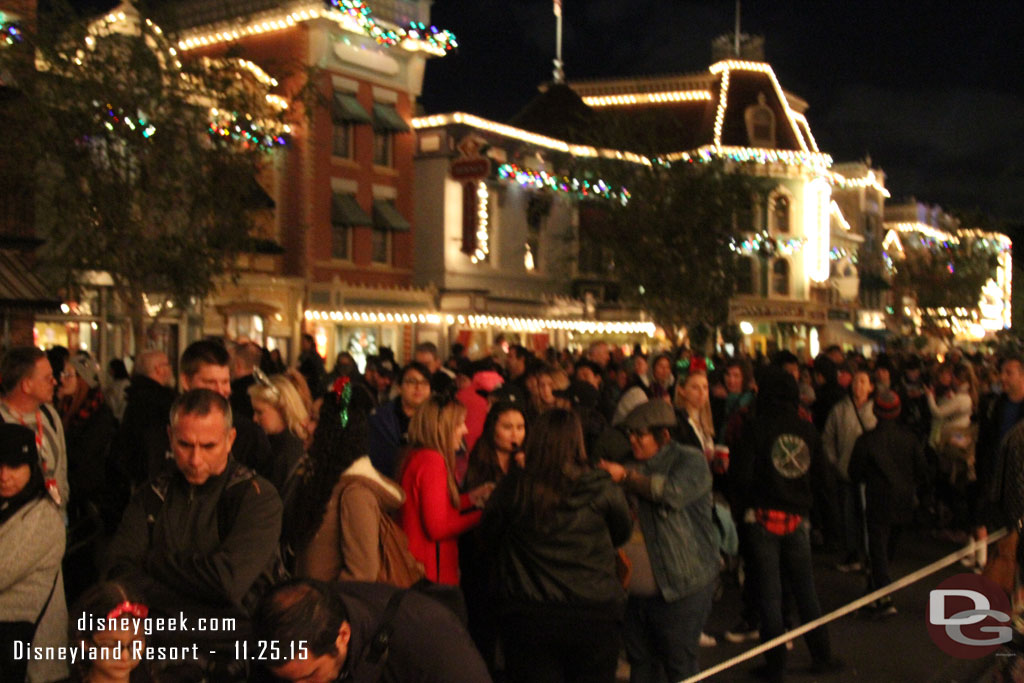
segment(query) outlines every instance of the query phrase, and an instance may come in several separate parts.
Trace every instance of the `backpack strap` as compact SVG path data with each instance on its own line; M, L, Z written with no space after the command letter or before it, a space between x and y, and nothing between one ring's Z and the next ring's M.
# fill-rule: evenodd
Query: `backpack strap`
M46 404L41 404L40 409L50 424L51 428L56 432L57 428L56 421L54 416L49 409Z
M241 507L242 501L248 489L247 485L255 489L257 493L261 492L255 473L249 468L239 462L234 461L234 468L224 489L217 503L217 519L218 537L222 541L227 537L234 525Z
M387 660L395 625L395 618L400 605L409 589L400 589L391 595L386 605L380 622L372 637L364 646L359 661L365 661L375 666L383 666Z

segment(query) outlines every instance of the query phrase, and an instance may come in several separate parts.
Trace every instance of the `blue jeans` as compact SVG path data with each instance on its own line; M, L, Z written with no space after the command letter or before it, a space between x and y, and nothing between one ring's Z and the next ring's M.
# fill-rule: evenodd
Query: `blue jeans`
M821 617L821 611L814 584L809 533L810 524L805 518L797 529L786 535L773 534L757 523L749 524L749 537L755 564L754 573L758 591L758 601L761 621L760 628L761 641L765 642L783 634L785 630L783 619L783 574L788 579L802 624ZM829 661L831 657L829 638L826 628L822 626L807 633L805 637L813 659L822 662ZM785 666L786 650L782 645L766 652L769 671L781 673Z
M631 670L630 683L658 683L665 681L673 683L699 673L698 656L700 635L711 610L715 586L715 580L693 593L673 602L666 602L661 596L649 597L630 596L627 607L624 641Z

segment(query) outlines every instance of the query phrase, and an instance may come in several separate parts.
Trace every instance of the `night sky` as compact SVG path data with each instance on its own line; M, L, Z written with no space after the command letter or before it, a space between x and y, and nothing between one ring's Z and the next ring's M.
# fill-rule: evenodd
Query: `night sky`
M976 0L972 2L868 0L745 0L742 10L742 31L765 36L766 55L784 88L809 101L808 119L820 147L838 162L862 159L866 154L885 171L894 200L913 196L951 209L980 210L1014 227L1024 223L1024 52L1018 44L1024 35L1024 5L1016 0ZM556 26L551 0L435 0L432 16L435 25L454 31L461 45L457 53L429 62L421 99L426 113L464 111L500 121L509 119L536 94L538 85L550 79ZM564 28L563 55L567 80L703 71L710 63L710 40L733 29L734 0L563 0ZM101 0L77 0L76 5L95 8L117 3Z
M893 200L911 196L950 208L979 209L1013 224L1024 223L1024 53L1019 44L1024 34L1024 5L1015 1L946 2L745 0L742 10L742 32L764 35L766 55L784 88L809 101L808 119L820 147L838 162L861 159L868 154L886 173ZM429 63L422 100L427 113L460 110L499 120L508 119L536 94L536 85L550 78L556 29L551 0L436 0L432 11L435 24L453 31L460 41L459 53ZM711 60L710 41L716 36L733 30L733 0L563 0L563 56L567 80L705 71Z

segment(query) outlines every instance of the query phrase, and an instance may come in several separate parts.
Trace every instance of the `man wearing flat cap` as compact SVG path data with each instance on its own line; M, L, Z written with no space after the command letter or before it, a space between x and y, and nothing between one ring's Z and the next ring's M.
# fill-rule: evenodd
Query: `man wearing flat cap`
M711 608L715 581L720 563L712 512L712 477L702 451L674 441L673 434L678 423L672 406L663 399L652 399L633 408L625 419L634 461L625 466L603 460L600 465L632 495L638 523L625 549L633 565L625 632L626 650L636 680L660 680L663 674L671 681L680 680L697 673L700 635Z

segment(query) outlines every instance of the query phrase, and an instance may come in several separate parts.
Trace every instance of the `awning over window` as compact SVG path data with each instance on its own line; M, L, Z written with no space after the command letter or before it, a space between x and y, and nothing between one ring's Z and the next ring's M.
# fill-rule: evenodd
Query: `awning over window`
M334 194L332 198L332 224L345 227L362 226L368 226L374 223L367 214L361 208L353 195L345 194Z
M275 209L276 203L272 197L268 194L257 180L253 178L246 194L247 202L255 209Z
M371 118L364 108L361 106L354 95L336 92L334 95L334 102L332 110L332 118L335 123L371 123Z
M373 109L374 119L373 123L374 129L378 131L397 132L408 132L410 129L408 125L400 116L393 106L379 103L375 103Z
M50 292L39 278L27 269L19 257L7 251L0 251L0 309L26 309L38 311L56 311L60 309L61 300Z
M374 225L377 229L397 231L406 231L410 230L410 224L400 213L392 200L375 200L373 204L374 216Z

